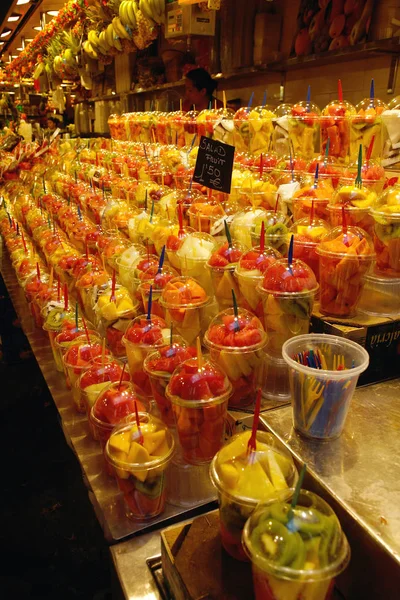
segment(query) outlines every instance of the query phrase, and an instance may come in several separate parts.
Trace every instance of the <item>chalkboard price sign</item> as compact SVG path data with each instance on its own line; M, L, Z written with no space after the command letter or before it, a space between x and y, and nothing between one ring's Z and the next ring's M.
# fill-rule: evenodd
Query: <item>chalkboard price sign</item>
M193 181L203 186L226 193L230 193L235 147L218 141L201 136L200 141L195 169L193 177Z

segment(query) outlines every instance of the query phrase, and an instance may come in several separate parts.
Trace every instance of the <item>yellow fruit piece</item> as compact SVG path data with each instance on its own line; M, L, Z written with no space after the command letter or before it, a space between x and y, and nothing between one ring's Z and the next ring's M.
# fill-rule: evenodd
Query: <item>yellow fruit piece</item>
M218 457L218 461L221 466L225 463L238 458L245 456L247 452L247 446L252 432L245 432L236 438L230 443L223 447L219 452Z
M239 479L239 472L233 464L226 463L221 465L219 470L221 479L226 486L231 488L235 487Z
M255 462L252 464L248 464L246 468L243 471L238 482L236 489L237 494L247 497L261 500L275 493L275 489L271 483L266 473L259 462Z
M127 297L125 297L119 302L118 307L118 312L119 314L130 311L133 311L134 309L131 299Z
M127 462L132 463L144 463L148 462L150 458L147 449L143 446L137 442L133 441L130 446L129 452L127 456Z
M131 442L130 432L125 431L118 434L115 434L110 437L109 445L110 449L114 450L117 452L122 452L127 455L129 453ZM126 460L126 457L122 460Z
M161 430L151 433L147 433L144 437L143 446L148 452L150 456L156 453L156 451L165 440L166 432L163 428Z
M112 302L108 302L110 303L108 304L101 309L101 313L103 318L110 321L115 320L118 318L118 314L116 304Z
M269 294L267 298L265 309L265 313L268 315L278 315L282 313L282 311L279 302L275 299L273 295Z
M164 440L157 448L154 454L153 453L153 457L162 457L167 455L170 451L170 447L166 439L164 439Z
M288 487L285 479L277 461L275 453L271 450L269 450L266 457L268 465L268 474L271 481L276 490L283 490Z

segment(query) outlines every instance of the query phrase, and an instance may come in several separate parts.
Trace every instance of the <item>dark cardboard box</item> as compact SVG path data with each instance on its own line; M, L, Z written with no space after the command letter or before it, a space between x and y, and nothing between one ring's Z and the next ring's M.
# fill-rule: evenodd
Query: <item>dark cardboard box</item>
M400 373L400 319L374 317L360 313L351 318L338 318L328 317L320 313L316 304L311 320L311 332L338 335L357 342L366 349L370 357L370 363L368 368L359 378L358 385L364 385L398 377Z

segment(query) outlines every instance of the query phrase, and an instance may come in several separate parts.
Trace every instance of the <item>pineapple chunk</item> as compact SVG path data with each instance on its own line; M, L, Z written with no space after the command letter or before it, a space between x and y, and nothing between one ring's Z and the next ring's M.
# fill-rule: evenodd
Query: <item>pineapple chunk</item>
M154 455L156 451L160 446L164 442L166 433L164 429L151 433L147 433L144 438L143 444L144 448L148 451L149 455Z
M240 435L230 443L223 447L219 452L218 457L218 461L220 465L243 456L246 456L248 442L251 436L251 432L245 432Z
M236 488L236 491L238 495L261 500L275 493L275 490L266 473L259 462L255 462L251 464L248 464L242 473Z
M234 489L239 479L239 472L233 464L226 463L226 464L221 465L219 470L220 472L220 476L222 480L226 486Z
M110 437L109 446L115 453L113 451L113 456L117 452L121 452L125 454L125 457L121 460L126 460L127 456L126 456L129 452L131 443L130 440L130 433L125 431L118 434L114 435Z

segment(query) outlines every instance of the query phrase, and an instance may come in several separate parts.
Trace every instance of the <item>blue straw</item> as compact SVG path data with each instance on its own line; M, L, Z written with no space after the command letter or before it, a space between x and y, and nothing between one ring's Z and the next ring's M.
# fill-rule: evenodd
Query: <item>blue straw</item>
M307 101L307 112L310 112L310 108L311 94L311 87L312 86L308 85L307 96L306 103Z
M152 301L153 291L153 287L151 284L150 289L148 302L148 306L147 319L149 322L151 319L151 315Z
M197 134L195 134L192 140L191 144L187 153L187 155L188 157L191 152L193 148L195 141L197 137Z
M263 98L262 107L263 109L266 105L267 101L267 90L265 90L264 93Z
M293 275L292 265L293 263L293 253L294 239L294 235L292 234L291 236L288 254L288 266L290 274Z
M164 263L166 246L164 245L161 252L159 262L158 270L158 274L161 274L163 266Z
M318 183L319 169L319 163L317 163L315 172L314 183L313 185L314 189L317 188Z
M374 101L375 99L374 84L374 80L372 77L370 87L370 106L374 107L375 103Z
M82 221L82 216L81 211L79 205L77 205L77 209L79 220Z
M251 108L253 102L254 96L254 90L251 94L248 104L247 108L247 112L249 112Z

